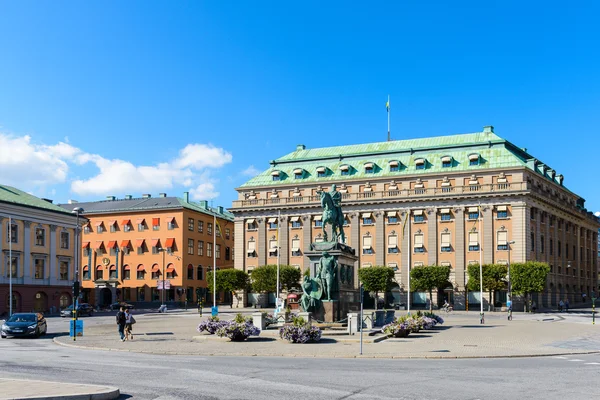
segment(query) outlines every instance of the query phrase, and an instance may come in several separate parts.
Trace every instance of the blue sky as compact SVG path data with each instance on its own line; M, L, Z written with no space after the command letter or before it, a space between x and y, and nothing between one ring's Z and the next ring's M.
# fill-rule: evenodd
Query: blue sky
M244 172L267 169L268 161L294 150L297 143L315 147L386 140L385 99L390 93L392 102L392 138L399 139L480 131L484 125L494 125L496 133L522 147L565 176L565 185L586 199L588 210L600 211L600 201L594 162L597 156L600 96L600 59L597 23L600 7L594 2L521 1L455 2L330 2L72 1L0 1L0 180L57 201L101 199L105 196L165 192L176 196L189 189L194 197L214 199L215 204L229 206L236 195L234 189L249 178Z

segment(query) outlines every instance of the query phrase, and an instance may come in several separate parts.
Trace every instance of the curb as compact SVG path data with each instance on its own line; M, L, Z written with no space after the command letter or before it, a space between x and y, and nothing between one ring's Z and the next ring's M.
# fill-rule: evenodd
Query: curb
M78 384L57 382L17 379L9 379L3 378L2 381L15 382L19 382L24 385L41 384L57 384L64 385L67 389L71 386L82 386L87 387L102 388L104 391L93 393L78 393L62 395L43 395L39 396L35 395L23 397L2 397L0 394L0 400L112 400L120 397L120 391L117 387L107 386L82 384Z
M61 346L89 350L110 351L162 355L172 355L202 357L264 357L311 358L336 359L342 358L347 359L359 359L363 358L368 359L437 359L498 359L521 358L548 357L576 355L600 354L600 350L590 351L571 352L540 354L497 355L465 356L444 356L440 355L424 356L419 356L375 355L348 355L292 354L281 353L275 354L239 353L234 353L220 354L216 353L196 354L173 352L165 352L142 350L138 351L126 349L119 349L96 347L75 345L59 342L56 337L52 339L54 343ZM211 339L215 341L221 339Z

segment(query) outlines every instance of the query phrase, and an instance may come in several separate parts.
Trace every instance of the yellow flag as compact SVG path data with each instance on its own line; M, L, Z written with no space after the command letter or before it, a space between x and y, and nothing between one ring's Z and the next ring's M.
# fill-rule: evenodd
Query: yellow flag
M386 103L386 110L389 111L390 109L389 99Z

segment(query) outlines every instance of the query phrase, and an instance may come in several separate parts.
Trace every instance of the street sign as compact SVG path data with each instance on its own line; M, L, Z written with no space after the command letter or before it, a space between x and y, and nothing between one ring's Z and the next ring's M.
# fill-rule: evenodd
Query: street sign
M218 308L217 306L213 306L211 309L211 313L213 317L218 316Z
M161 280L157 280L157 289L159 290L163 290L163 281ZM170 280L165 280L164 283L164 288L165 290L169 290L171 285L170 284Z
M76 336L78 336L79 337L83 336L83 325L84 321L82 320L72 320L70 324L70 336L73 337L75 336L74 333L74 328L75 326Z

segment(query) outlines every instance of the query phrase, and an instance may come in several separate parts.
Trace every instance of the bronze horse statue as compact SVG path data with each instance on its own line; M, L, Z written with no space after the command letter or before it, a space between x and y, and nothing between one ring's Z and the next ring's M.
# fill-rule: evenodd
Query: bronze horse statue
M323 236L326 243L328 240L328 235L326 229L325 230L327 224L331 225L332 238L335 243L341 237L341 242L345 244L345 234L343 229L344 221L344 217L341 209L335 206L330 193L323 191L319 192L321 204L323 208L322 218Z

